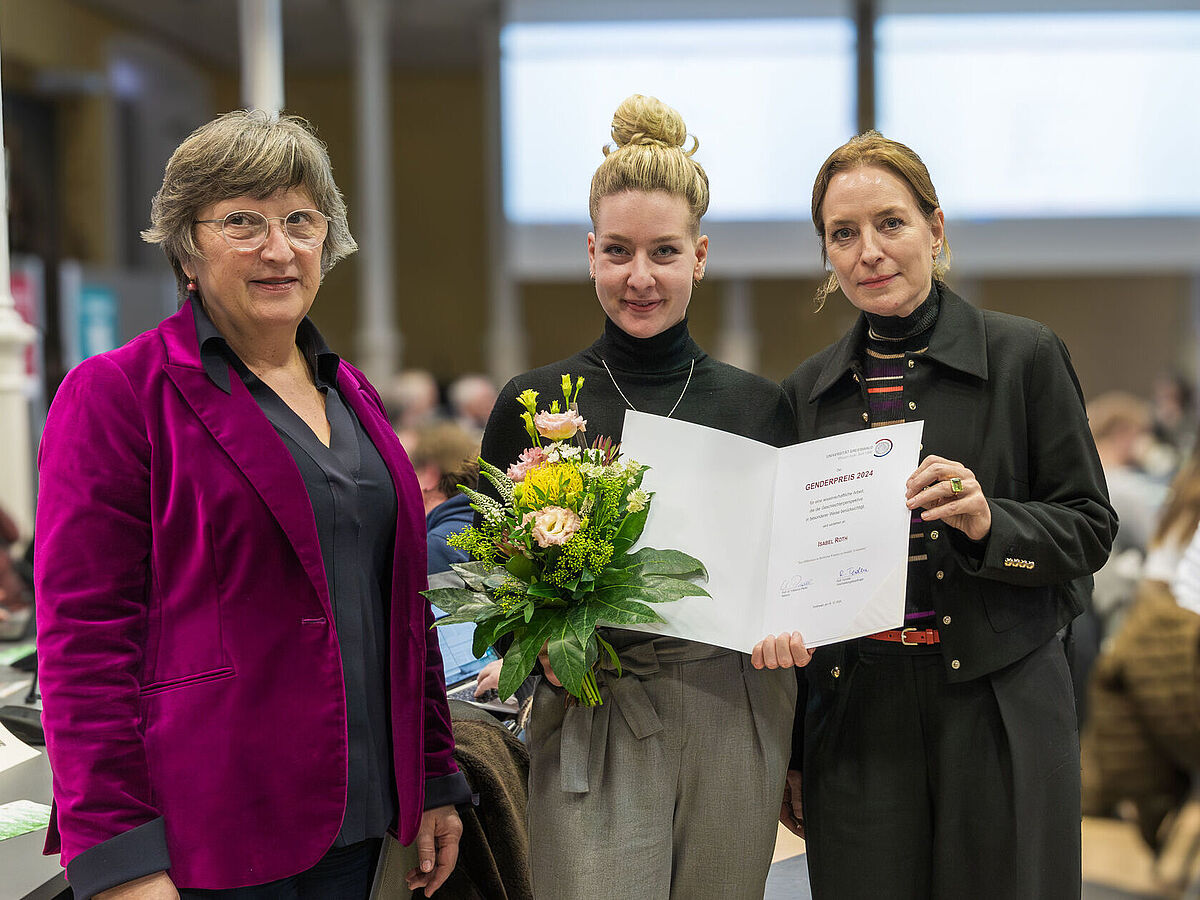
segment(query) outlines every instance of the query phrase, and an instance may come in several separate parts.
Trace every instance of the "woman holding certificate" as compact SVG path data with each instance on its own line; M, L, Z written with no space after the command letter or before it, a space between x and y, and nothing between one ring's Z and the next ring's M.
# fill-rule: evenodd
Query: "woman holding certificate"
M756 672L745 654L668 637L614 630L605 635L618 651L624 676L606 668L599 677L602 706L570 705L549 667L536 692L530 728L530 840L534 889L537 898L761 898L771 857L790 740L796 683L790 671ZM653 98L634 95L620 105L611 124L614 142L591 183L590 212L594 230L587 239L589 269L605 319L602 337L572 357L515 377L502 391L482 440L482 458L503 468L517 461L530 442L518 419L518 395L531 388L550 398L561 392L562 375L585 376L577 404L590 441L603 435L620 442L625 411L631 409L698 423L779 446L794 440L793 416L778 386L713 359L692 340L685 317L693 288L704 275L709 244L699 225L709 201L708 177L687 148L685 124L677 112Z
M814 898L1078 897L1080 890L1080 761L1072 686L1060 633L1081 610L1069 584L1098 570L1107 557L1116 524L1085 415L1081 392L1064 345L1047 327L1030 320L978 310L945 287L949 253L940 203L925 165L909 147L868 131L834 151L817 173L811 211L830 276L818 299L839 288L862 314L844 338L803 363L784 383L803 440L905 421L924 420L923 459L904 487L912 515L905 627L817 649L804 675L808 694L798 710L797 737L781 820L805 836ZM787 647L756 647L755 664L777 664Z

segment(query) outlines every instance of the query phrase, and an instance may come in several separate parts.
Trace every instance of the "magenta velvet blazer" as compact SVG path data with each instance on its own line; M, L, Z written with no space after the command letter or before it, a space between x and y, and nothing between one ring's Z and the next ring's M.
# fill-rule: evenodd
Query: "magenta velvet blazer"
M340 657L313 511L300 474L288 450L235 373L230 396L214 385L202 369L191 307L117 350L89 359L70 372L52 403L40 450L36 573L39 658L47 747L54 775L55 808L45 852L61 851L64 865L82 850L163 816L174 881L189 887L231 887L271 881L312 867L333 843L342 823L347 787L347 714ZM375 392L361 373L342 362L336 385L381 454L396 486L398 503L389 626L391 722L401 841L414 840L423 808L424 781L456 772L439 649L428 604L418 592L427 586L424 508L415 475Z

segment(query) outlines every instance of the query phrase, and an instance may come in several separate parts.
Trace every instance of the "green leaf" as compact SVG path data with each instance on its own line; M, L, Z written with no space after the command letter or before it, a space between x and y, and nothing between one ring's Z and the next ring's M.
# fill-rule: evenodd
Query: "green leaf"
M577 604L569 608L566 618L581 644L585 643L595 631L596 624L602 614L602 610L599 605L590 600L589 601Z
M642 575L662 574L684 578L707 577L707 572L703 564L696 558L677 550L661 550L645 547L626 557L629 565L638 565Z
M420 592L433 604L446 611L448 615L439 620L437 624L451 624L467 622L475 622L485 614L497 609L496 604L482 593L460 588L439 588Z
M595 633L595 637L600 646L606 651L616 672L617 677L621 677L622 673L622 666L615 650L610 643L605 640L599 633Z
M523 616L519 614L515 616L499 616L477 624L473 637L472 652L477 659L502 636L514 630L523 624Z
M450 568L466 581L467 586L475 590L483 590L485 578L498 568L492 563L477 561L462 563L452 563Z
M515 554L509 558L504 567L509 573L525 582L529 582L535 571L534 563L522 554Z
M577 635L568 622L566 616L562 616L550 632L547 647L550 664L555 674L569 693L577 698L583 693L582 681L589 667L587 661L586 642L580 642Z
M614 547L614 555L622 554L628 551L640 536L645 526L650 507L648 505L638 512L631 513L625 517L612 540Z
M555 624L561 617L561 612L540 610L535 613L531 623L514 630L514 642L504 656L499 682L498 693L502 699L506 699L512 695L532 670L542 647L545 643Z
M689 581L666 575L647 575L642 578L630 596L648 603L661 603L674 601L687 597L709 597L707 590ZM620 585L611 590L620 591Z
M556 600L560 599L560 592L558 588L544 582L537 582L531 585L528 592L529 596L535 597L543 599Z
M590 601L588 605L595 605L600 619L614 625L624 625L663 621L661 617L649 606L644 603L632 600L624 596L606 596L602 594L597 594L596 598Z

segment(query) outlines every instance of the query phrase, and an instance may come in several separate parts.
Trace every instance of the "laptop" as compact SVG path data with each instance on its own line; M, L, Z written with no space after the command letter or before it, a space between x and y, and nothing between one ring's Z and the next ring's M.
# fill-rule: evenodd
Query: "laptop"
M475 696L476 675L490 662L500 658L491 647L481 658L475 658L472 649L475 627L474 623L457 623L436 628L442 658L448 698L460 700L478 708L501 714L514 715L518 709L515 696L506 701L500 700L495 691L490 691L478 700ZM447 613L435 605L431 605L436 620L444 617Z

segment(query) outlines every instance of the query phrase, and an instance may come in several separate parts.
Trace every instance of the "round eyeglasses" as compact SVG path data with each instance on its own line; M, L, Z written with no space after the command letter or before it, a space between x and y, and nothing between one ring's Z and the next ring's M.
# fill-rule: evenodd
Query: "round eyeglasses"
M196 224L220 225L222 235L229 246L235 250L246 252L258 250L266 243L271 221L278 221L289 242L294 248L310 250L321 246L328 232L329 217L319 211L311 209L298 209L284 216L266 216L259 212L251 210L234 210L221 219L196 220Z

